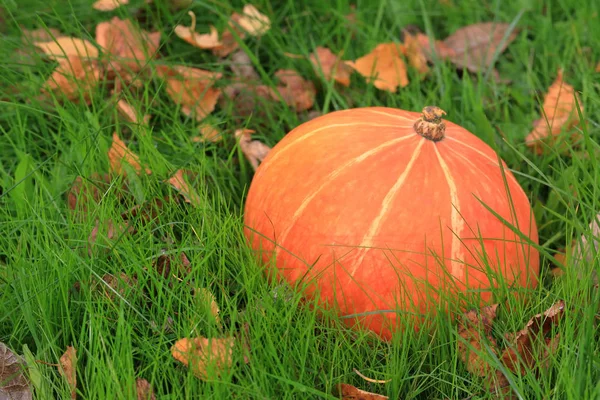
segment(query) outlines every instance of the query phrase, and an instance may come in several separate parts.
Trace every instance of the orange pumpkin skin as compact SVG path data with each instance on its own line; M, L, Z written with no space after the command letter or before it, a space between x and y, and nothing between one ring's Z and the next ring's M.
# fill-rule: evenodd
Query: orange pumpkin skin
M421 117L420 113L381 107L367 107L333 112L304 123L291 131L273 148L257 170L249 189L244 212L245 234L266 265L272 260L281 277L292 284L305 282L304 293L309 298L316 297L321 306L334 307L341 316L364 314L359 318L344 319L350 325L368 328L385 340L399 328L397 312L424 314L435 309L444 293L458 295L468 290L481 290L480 305L492 299L488 288L498 285L497 279L526 288L536 287L539 270L539 255L536 249L518 236L482 204L487 206L519 230L534 243L538 243L537 229L528 198L504 162L500 168L496 153L479 138L456 124L446 121L444 138L436 142L417 133L413 124Z

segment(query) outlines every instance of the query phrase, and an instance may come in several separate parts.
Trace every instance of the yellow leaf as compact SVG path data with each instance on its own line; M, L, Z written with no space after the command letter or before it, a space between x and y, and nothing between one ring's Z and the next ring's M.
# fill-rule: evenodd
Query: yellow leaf
M184 338L177 341L171 348L171 353L174 358L190 368L194 374L200 379L205 380L209 378L212 372L218 376L232 367L233 363L233 353L235 345L235 337L221 338L209 338L198 337L190 339Z
M139 162L139 157L128 149L125 143L120 138L116 132L113 135L113 142L111 147L108 152L108 156L110 164L110 168L114 173L125 175L126 173L122 166L124 162L128 164L140 175L142 168ZM145 168L146 174L152 174L151 169Z
M60 366L59 371L62 376L64 376L71 389L71 398L76 400L76 388L77 384L76 373L76 365L77 361L76 350L74 347L68 346L67 349L60 359Z
M237 22L246 32L252 36L261 36L265 34L270 28L270 19L265 15L259 12L256 7L250 4L246 4L243 9L243 13L241 17Z
M382 43L375 47L375 49L368 54L354 61L346 61L347 64L366 78L368 82L373 83L376 88L396 93L398 86L403 87L407 86L409 82L407 75L406 66L401 56L405 51L404 45L393 43Z

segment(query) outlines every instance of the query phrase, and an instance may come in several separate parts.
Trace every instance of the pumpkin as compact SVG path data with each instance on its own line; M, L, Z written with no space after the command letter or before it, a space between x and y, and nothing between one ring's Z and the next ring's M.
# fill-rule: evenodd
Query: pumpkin
M418 320L428 313L439 311L440 302L445 299L487 303L492 297L492 288L503 284L514 287L531 288L536 287L539 270L538 234L528 197L506 165L486 143L459 125L442 119L444 110L431 106L420 113L384 107L368 107L332 112L299 125L274 146L257 170L250 185L244 209L245 234L250 244L270 271L303 291L304 295L326 309L334 309L350 326L369 329L383 339L389 339L401 326L400 315L416 315ZM468 301L468 294L477 296Z

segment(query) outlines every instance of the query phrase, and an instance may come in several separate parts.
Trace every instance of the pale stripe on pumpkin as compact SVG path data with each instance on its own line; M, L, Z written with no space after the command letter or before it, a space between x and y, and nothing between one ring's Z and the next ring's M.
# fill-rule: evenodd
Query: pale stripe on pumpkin
M465 222L459 213L460 207L458 192L455 182L450 169L439 152L438 148L434 146L435 152L448 184L450 192L451 205L451 229L452 233L451 246L451 254L450 258L451 266L451 274L462 282L464 278L464 273L465 265L461 262L463 255L463 247L460 239L465 226Z
M354 122L356 123L338 124L332 124L320 127L298 138L291 142L286 146L278 150L278 152L270 160L269 164L273 164L275 160L286 154L289 149L295 147L306 139L310 138L320 132L333 128L354 127L360 126L373 127L377 127L398 128L405 129L409 126L403 126L384 124L379 124L367 122ZM414 132L407 131L402 137L410 136L414 135ZM339 134L339 131L334 132Z
M488 160L495 166L499 167L497 159L494 159L489 156L483 152L455 138L446 135L445 139L448 139L468 148L473 151L477 153Z
M414 117L413 119L401 116L396 114L388 113L383 111L369 110L369 112L373 114L384 115L388 117L389 117L400 120L410 122L414 124Z
M360 255L355 262L353 267L349 272L350 276L353 276L361 265L367 252L374 244L374 238L380 229L382 224L388 216L392 202L396 196L400 191L420 154L423 146L429 140L422 138L414 151L410 160L402 173L396 182L388 192L382 202L379 213L372 222L359 247Z
M306 196L300 205L293 214L291 221L287 224L287 228L280 234L278 241L282 246L290 231L294 226L306 208L315 197L324 189L330 186L333 180L337 178L344 170L364 161L373 156L377 155L388 148L408 139L415 138L411 135L409 135L388 141L350 160L327 175L321 184L313 192ZM281 247L277 245L276 253L277 255Z

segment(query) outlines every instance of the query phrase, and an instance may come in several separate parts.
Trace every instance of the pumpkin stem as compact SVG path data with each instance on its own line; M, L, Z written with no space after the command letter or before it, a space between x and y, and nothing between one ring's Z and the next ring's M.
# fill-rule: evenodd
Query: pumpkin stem
M417 134L435 142L442 140L444 138L446 126L441 117L447 113L436 106L428 106L423 108L421 117L414 123L413 127Z

